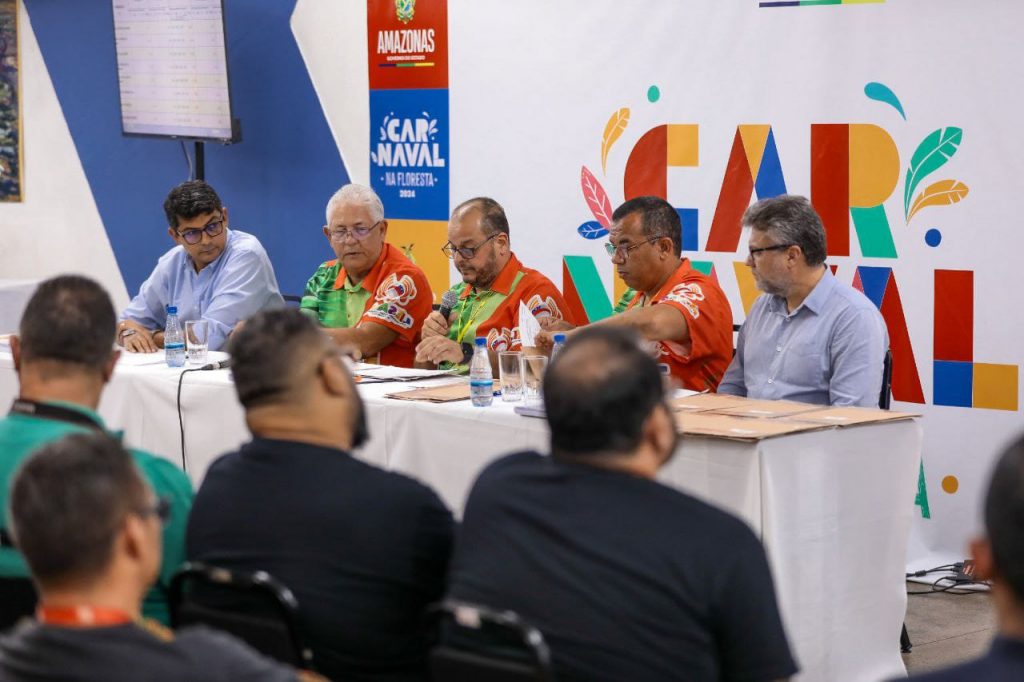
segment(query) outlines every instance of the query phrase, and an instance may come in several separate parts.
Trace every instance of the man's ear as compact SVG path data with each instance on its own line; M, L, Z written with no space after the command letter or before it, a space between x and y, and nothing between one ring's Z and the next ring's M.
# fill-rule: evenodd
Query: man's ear
M382 238L385 238L389 224L386 219L382 219L380 227L380 231Z
M145 552L145 545L147 541L147 536L145 526L145 519L135 514L129 513L124 519L118 543L122 545L123 551L135 561L140 561Z
M996 569L992 551L991 543L988 538L974 538L970 543L970 553L975 565L975 580L991 580L996 573Z
M16 372L20 372L21 356L20 337L16 334L11 334L10 339L10 344L14 365Z
M229 222L228 210L226 206L221 206L221 210L225 228L228 228Z
M183 242L181 238L176 229L172 227L168 227L168 234L176 244L182 244Z
M105 364L103 370L103 378L104 384L109 383L117 363L121 355L122 351L117 349L112 352L110 357Z
M665 453L666 459L671 456L676 442L675 425L672 416L664 405L657 405L644 425L644 436L659 454Z
M319 370L324 382L325 389L332 395L349 397L352 392L352 383L347 374L340 359L332 356L322 358Z

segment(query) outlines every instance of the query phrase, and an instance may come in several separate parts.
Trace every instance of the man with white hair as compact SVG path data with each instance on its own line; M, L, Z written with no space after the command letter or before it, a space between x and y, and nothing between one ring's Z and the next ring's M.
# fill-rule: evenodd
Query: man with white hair
M326 211L327 224L322 229L337 258L322 264L308 281L301 302L301 309L314 316L337 342L358 347L363 357L389 365L411 367L423 322L432 310L433 296L425 273L397 248L385 241L388 225L380 198L370 187L356 184L342 186L329 200Z

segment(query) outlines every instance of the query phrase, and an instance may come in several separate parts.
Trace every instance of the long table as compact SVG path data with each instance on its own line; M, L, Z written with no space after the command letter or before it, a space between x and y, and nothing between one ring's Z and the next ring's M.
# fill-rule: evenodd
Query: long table
M920 426L911 420L786 435L754 442L687 436L660 476L662 481L734 513L748 523L764 542L773 574L784 624L801 668L800 680L872 682L905 673L897 645L906 607L905 559L922 438ZM461 511L475 475L498 455L520 449L546 450L548 435L545 421L519 416L498 399L490 408L474 408L468 401L440 404L391 400L384 395L406 387L402 383L360 385L372 437L356 455L377 465L408 474L433 487L457 514ZM117 368L99 408L110 427L124 430L126 442L182 464L176 398L180 371L155 365ZM189 373L184 377L181 397L185 442L185 468L197 487L211 461L249 438L228 370ZM18 391L11 356L0 352L0 402L7 404Z

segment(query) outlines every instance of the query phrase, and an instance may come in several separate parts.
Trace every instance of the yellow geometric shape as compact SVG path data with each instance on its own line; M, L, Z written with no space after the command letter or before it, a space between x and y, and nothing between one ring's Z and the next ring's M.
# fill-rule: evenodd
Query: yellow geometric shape
M958 479L955 476L949 475L942 479L941 486L944 492L951 495L957 492L959 485Z
M444 221L433 221L389 219L386 241L398 247L422 269L428 278L434 297L434 302L439 304L443 294L451 287L449 267L450 262L441 250L447 241L447 231L448 223Z
M695 167L699 165L699 126L695 124L669 124L667 132L667 152L666 166L671 167Z
M616 270L613 270L613 296L612 301L613 307L622 297L628 287L618 274Z
M899 180L900 170L899 154L893 139L884 129L872 124L850 124L849 129L848 145L849 151L849 205L855 208L869 208L881 205L888 199L896 188Z
M749 315L751 309L754 302L762 293L756 286L756 282L751 270L744 262L734 262L734 269L736 278L739 288L745 315Z
M755 124L738 125L738 131L740 135L745 153L750 169L751 176L756 182L771 125Z
M975 363L973 374L973 407L978 408L1018 411L1018 378L1019 370L1017 365L1011 365Z

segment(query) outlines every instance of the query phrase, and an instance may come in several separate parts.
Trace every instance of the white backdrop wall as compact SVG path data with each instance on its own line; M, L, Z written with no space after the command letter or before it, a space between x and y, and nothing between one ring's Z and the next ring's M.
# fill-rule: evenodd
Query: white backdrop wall
M667 197L675 206L698 209L698 250L689 256L713 263L739 323L744 310L733 263L744 259L745 234L736 254L704 251L738 125L770 124L788 192L811 194L811 132L813 124L869 124L883 129L898 152L898 167L876 157L873 148L859 149L863 162L900 175L884 204L897 258L865 257L851 224L850 255L829 257L841 281L853 282L857 265L893 268L926 404L896 403L895 408L922 412L926 436L924 463L929 519L920 512L911 549L912 564L963 555L966 538L978 530L979 506L988 471L999 448L1021 428L1019 374L1024 319L1015 305L1015 263L1024 241L1014 215L1024 156L1024 142L1017 133L1018 86L1024 73L1013 28L1024 20L1024 7L998 0L978 0L967 13L959 0L893 0L872 4L778 8L760 7L756 0L618 1L500 3L495 0L449 0L451 204L479 194L494 196L508 209L515 251L526 262L561 283L563 255L592 256L611 296L612 271L599 240L582 240L575 228L592 217L580 189L581 165L594 172L614 206L623 200L623 174L630 151L645 131L662 124L697 124L699 159L695 165L668 169ZM351 49L342 61L336 44L365 45L365 29L351 5L301 0L292 21L338 142L369 145L369 133L358 115L351 84L367 66ZM1004 409L933 406L933 330L935 305L962 308L963 296L935 301L935 270L962 270L974 272L973 329L943 330L939 333L973 334L973 362L1002 364ZM920 142L934 130L962 128L962 143L943 168L916 187L915 196L931 183L948 177L970 187L966 197L953 205L927 207L907 222L903 204L904 175ZM630 121L601 168L602 133L611 114L628 107ZM866 84L885 83L901 103L906 119L892 105L867 97ZM929 229L942 235L937 247L925 242ZM648 96L651 85L659 88L656 102ZM346 160L357 153L343 148Z

